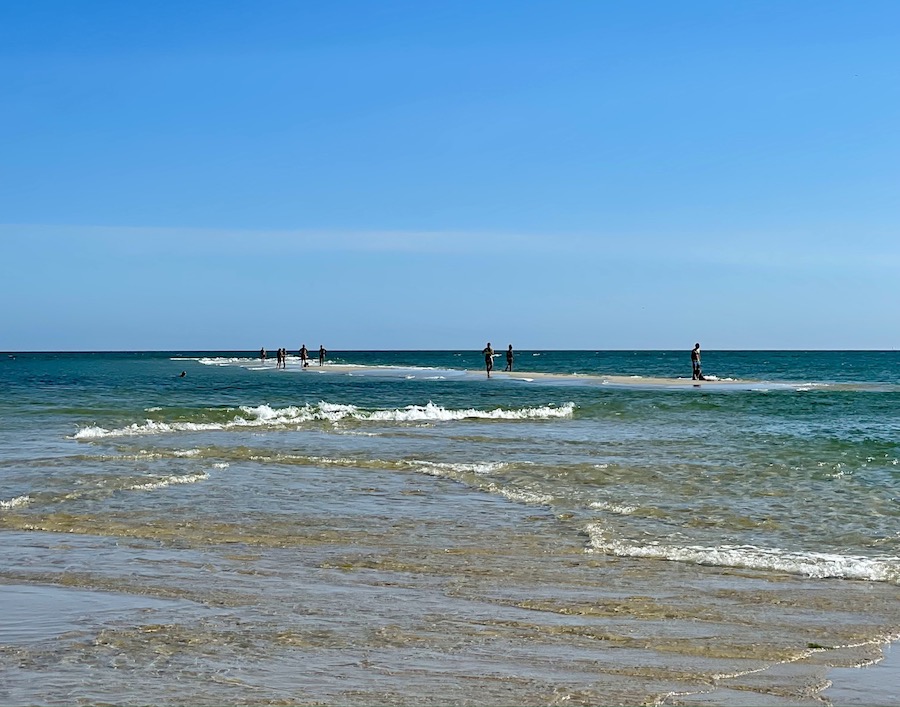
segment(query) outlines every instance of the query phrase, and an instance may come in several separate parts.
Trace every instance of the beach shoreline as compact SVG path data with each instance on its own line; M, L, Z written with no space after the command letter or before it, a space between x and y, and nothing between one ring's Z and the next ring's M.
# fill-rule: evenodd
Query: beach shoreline
M492 370L490 380L529 383L546 383L592 385L621 388L724 390L793 390L804 392L818 389L849 390L883 389L884 385L838 382L808 381L792 381L710 376L698 381L687 377L570 372L522 371L507 372L500 370ZM488 378L484 369L431 367L392 365L369 365L326 362L324 366L301 367L300 360L289 357L285 371L308 374L340 374L355 376L413 377L427 379L448 378L472 380ZM278 370L273 366L249 359L232 359L230 363L207 363L207 365L235 365L258 371L267 370Z
M461 354L376 354L304 369L244 358L161 355L22 357L2 370L7 424L0 431L0 584L0 610L18 618L0 629L7 700L19 704L159 704L320 703L354 705L608 704L811 705L852 702L867 683L878 701L890 700L893 650L881 660L881 643L900 632L900 565L895 540L900 452L896 444L896 394L863 387L884 382L884 356L736 357L725 366L735 380L694 382L663 375L672 368L666 357L540 356L522 360L537 372L498 372L490 379ZM794 381L861 381L858 393L826 386L774 394L754 374L777 369L782 387Z
M678 664L654 661L652 670L639 653L637 664L608 665L602 670L633 676L615 688L617 697L608 703L670 705L696 704L723 707L740 707L749 703L783 707L828 704L853 706L896 705L900 699L900 652L894 643L873 642L848 653L833 649L839 666L820 660L828 651L805 651L814 660L793 659L772 663L752 663L731 675L722 675L692 682L663 677ZM53 643L63 643L74 658L91 643L112 641L117 634L133 633L135 640L175 639L202 615L208 623L221 609L204 603L200 596L159 596L159 590L149 587L137 594L104 588L48 582L47 576L33 583L22 578L18 581L0 580L0 614L15 618L0 630L0 645L22 657L38 654ZM549 651L545 659L550 659L555 652L551 645L531 649L532 658L510 656L520 684L496 691L480 689L478 704L508 704L500 696L506 694L516 704L543 705L553 701L528 699L529 692L546 679L540 660L533 662L543 649ZM365 699L394 702L390 692L365 689L366 682L376 683L385 672L408 672L402 664L415 656L416 648L389 659L383 655L370 664L363 659L355 672L344 676ZM91 682L80 689L70 686L68 696L104 695L102 699L130 705L118 680L107 679L107 686L91 694ZM318 695L328 703L337 699L336 685L315 687L302 679L285 681L280 689ZM474 676L486 667L477 652L448 671L461 683L480 680ZM11 704L51 704L17 680L8 694ZM247 666L229 668L235 688L255 683L252 657ZM587 655L577 649L571 656L572 684L584 683ZM501 626L511 621L506 609L489 610L475 621L479 624ZM354 592L346 583L325 581L320 587L308 586L307 593ZM335 643L336 657L346 651L339 663L346 666L360 659L360 654L351 641L343 647ZM398 704L435 704L429 690L419 695L408 691ZM212 702L200 692L194 691L190 702L202 705L229 701L220 691ZM582 701L590 693L572 688L567 704L595 704ZM642 682L648 691L639 699L628 700L627 695L640 695ZM473 696L457 691L457 697L467 704ZM348 608L350 622L364 619ZM359 593L356 600L367 606L371 601ZM414 691L414 671L406 676ZM312 663L326 670L329 661ZM255 704L242 696L240 703ZM562 660L560 677L567 670ZM50 533L49 544L57 542ZM252 622L245 625L253 632Z

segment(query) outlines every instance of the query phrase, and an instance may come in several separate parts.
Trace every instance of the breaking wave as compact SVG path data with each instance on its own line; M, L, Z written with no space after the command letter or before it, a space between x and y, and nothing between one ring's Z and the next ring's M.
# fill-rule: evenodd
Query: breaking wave
M239 413L229 420L218 422L163 421L149 420L119 428L111 429L90 425L77 431L73 438L80 440L160 434L176 432L213 431L241 428L271 428L288 427L307 422L323 421L335 423L347 420L363 422L438 422L468 420L534 420L572 417L575 405L571 402L558 406L552 405L511 409L496 408L492 410L462 409L448 409L430 402L424 406L412 405L399 409L375 410L365 410L352 405L344 405L321 402L315 405L293 406L282 408L273 408L265 404L254 407L242 406Z
M716 547L666 545L656 542L641 544L632 540L609 538L605 530L598 524L590 524L585 529L589 537L589 550L615 556L676 561L704 565L772 571L779 571L818 579L833 578L873 581L900 584L900 558L887 556L881 557L850 556L833 553L803 552L792 552L775 548L765 548L749 545L724 545Z
M161 489L172 485L196 483L208 479L209 475L204 472L199 473L189 474L179 476L174 475L142 484L137 484L127 487L127 490L137 490L144 491Z

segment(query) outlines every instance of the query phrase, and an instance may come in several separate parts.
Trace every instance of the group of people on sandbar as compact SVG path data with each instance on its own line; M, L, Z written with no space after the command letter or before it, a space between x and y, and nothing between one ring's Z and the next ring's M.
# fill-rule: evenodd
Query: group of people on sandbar
M703 376L701 365L701 351L699 342L698 341L691 352L692 372L692 380L703 381L707 379ZM495 356L500 355L495 353L489 341L482 352L484 359L487 377L490 378L493 370L493 360ZM503 371L512 372L513 368L514 356L513 347L511 343L506 352L506 367Z
M493 358L498 355L494 351L490 342L488 342L487 345L483 351L487 376L490 379L493 368ZM506 352L506 367L503 371L512 372L513 368L514 356L513 347L511 343Z
M286 368L286 362L288 354L286 347L277 349L277 359L276 368ZM301 360L302 368L308 368L310 356L308 349L304 343L299 350L298 354ZM318 353L318 358L319 366L324 366L327 351L321 344ZM267 353L265 348L260 348L260 356L261 362L265 363L267 359Z

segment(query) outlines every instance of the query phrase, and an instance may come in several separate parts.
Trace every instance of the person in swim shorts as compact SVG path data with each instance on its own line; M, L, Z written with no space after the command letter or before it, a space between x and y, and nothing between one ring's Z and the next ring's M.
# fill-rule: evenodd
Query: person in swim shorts
M692 380L703 380L701 365L701 359L700 344L696 343L694 348L691 352L692 372Z
M487 377L490 378L493 367L493 362L494 352L491 346L491 342L488 342L486 347L483 352L485 359L485 364L487 373Z

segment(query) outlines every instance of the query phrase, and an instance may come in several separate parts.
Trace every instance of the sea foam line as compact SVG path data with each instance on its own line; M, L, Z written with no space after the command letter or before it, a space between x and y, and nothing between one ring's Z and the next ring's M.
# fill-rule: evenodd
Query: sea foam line
M616 556L668 560L705 565L775 571L804 575L813 578L839 578L883 582L900 584L900 558L887 556L875 558L815 552L800 553L748 545L724 545L716 547L666 545L659 543L642 544L626 539L611 539L599 524L590 524L585 528L590 538L588 550Z
M543 494L529 489L508 487L490 480L490 476L510 466L504 462L456 463L450 463L419 461L407 462L414 469L432 476L446 478L468 484L488 493L500 495L511 501L528 505L551 505L554 499L553 495Z
M22 495L5 501L0 500L0 509L9 510L25 506L29 504L31 500L31 497L27 495Z
M178 484L185 484L196 483L208 479L209 475L204 472L199 473L178 476L170 476L156 481L128 486L126 490L155 490Z
M593 509L609 511L609 512L622 515L630 515L634 513L638 510L637 506L613 503L606 501L597 501L589 504L589 507ZM594 465L600 468L605 468L606 465Z
M412 405L399 409L365 411L355 406L328 403L323 401L316 405L292 406L285 408L273 408L267 405L253 407L242 406L238 415L226 422L165 422L150 420L114 429L109 429L97 426L87 426L76 432L73 439L86 440L115 437L149 435L176 432L215 431L251 427L269 427L274 428L315 421L339 422L344 420L384 422L437 422L473 419L506 420L547 419L572 417L575 403L569 402L559 406L552 405L514 409L497 408L493 410L461 409L448 409L430 402L424 406Z

